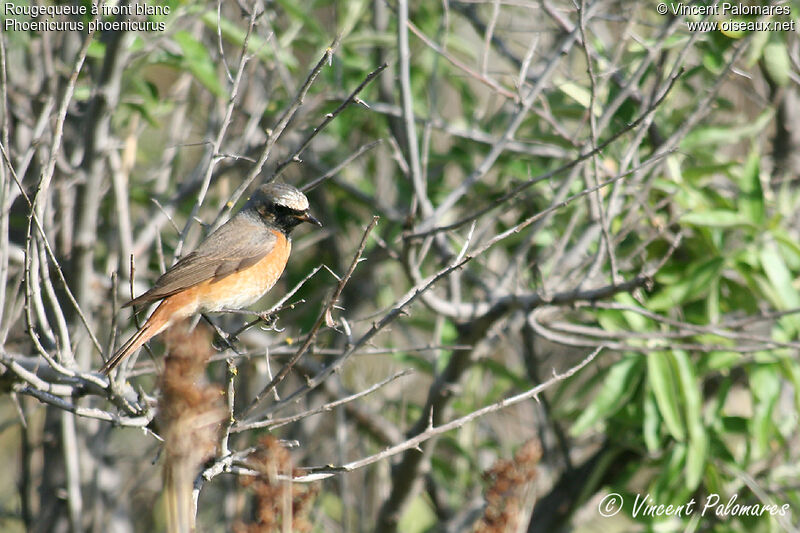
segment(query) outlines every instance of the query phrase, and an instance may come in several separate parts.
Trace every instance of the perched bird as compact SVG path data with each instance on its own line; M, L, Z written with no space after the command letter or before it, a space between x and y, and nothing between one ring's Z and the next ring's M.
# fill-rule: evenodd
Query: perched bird
M306 196L296 188L286 184L274 182L260 187L239 212L205 239L194 251L182 258L159 278L151 289L122 307L161 301L142 327L103 365L101 372L107 374L150 339L163 331L176 321L198 313L244 308L256 302L270 290L284 271L291 249L290 231L304 221L322 226L308 211L309 205Z

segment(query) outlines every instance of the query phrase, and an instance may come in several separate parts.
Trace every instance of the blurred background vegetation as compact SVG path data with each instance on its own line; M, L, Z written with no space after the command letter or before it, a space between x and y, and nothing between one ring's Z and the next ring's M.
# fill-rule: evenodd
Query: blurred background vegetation
M705 20L793 21L800 5L784 1L791 15L660 16L652 2L522 0L241 2L164 2L169 14L116 19L164 23L164 32L1 32L3 166L0 172L0 452L9 468L0 485L3 531L163 531L157 403L162 344L156 341L110 385L94 371L136 327L121 303L139 294L263 181L277 178L301 187L325 177L307 193L322 230L298 229L288 269L258 309L268 309L301 284L272 324L256 324L226 346L221 340L205 373L231 407L230 435L206 461L199 481L198 530L269 530L280 526L313 531L795 531L799 520L798 459L800 260L798 222L800 147L797 31L690 31L686 23ZM253 416L244 414L255 397L307 339L319 317L324 319L309 348ZM433 429L528 390L530 398L437 434ZM696 503L693 514L655 516L633 508L637 495L655 505ZM334 307L328 305L374 215L381 217ZM234 333L249 317L228 314L209 317L224 332ZM275 465L298 478L294 491L274 480ZM782 510L743 517L732 503ZM603 517L611 493L624 497L621 513ZM295 497L293 517L275 500ZM534 388L582 363L580 372ZM716 494L723 509L702 510ZM265 485L241 484L259 472Z

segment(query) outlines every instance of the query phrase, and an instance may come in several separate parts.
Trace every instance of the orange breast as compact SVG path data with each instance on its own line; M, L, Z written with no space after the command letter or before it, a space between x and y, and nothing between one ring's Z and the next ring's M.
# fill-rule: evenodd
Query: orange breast
M221 310L225 308L238 309L246 307L256 302L272 288L284 271L291 249L291 243L280 231L274 231L277 237L274 248L264 258L254 265L216 281L210 280L203 282L187 290L169 297L173 302L173 309L180 309L182 314L187 315L199 312L211 312Z

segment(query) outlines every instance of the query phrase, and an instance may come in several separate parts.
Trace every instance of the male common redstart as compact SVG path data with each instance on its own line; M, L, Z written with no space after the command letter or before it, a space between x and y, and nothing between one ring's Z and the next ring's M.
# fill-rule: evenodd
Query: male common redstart
M140 296L126 303L124 307L162 300L144 324L102 367L101 372L107 374L150 339L163 331L177 320L199 313L244 308L256 302L270 290L284 271L291 249L290 231L299 223L308 222L321 226L320 222L308 213L309 204L305 195L293 186L280 183L271 183L260 187L239 212L205 239L194 251L182 258L162 275L151 289Z

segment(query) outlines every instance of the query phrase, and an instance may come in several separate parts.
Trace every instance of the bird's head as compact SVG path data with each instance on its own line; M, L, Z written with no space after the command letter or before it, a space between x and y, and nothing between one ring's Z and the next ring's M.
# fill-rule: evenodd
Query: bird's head
M309 213L309 203L307 198L299 189L284 183L272 182L258 188L244 207L245 210L249 208L253 209L263 221L279 227L284 233L288 234L295 227L301 223L308 222L322 227L322 223Z

